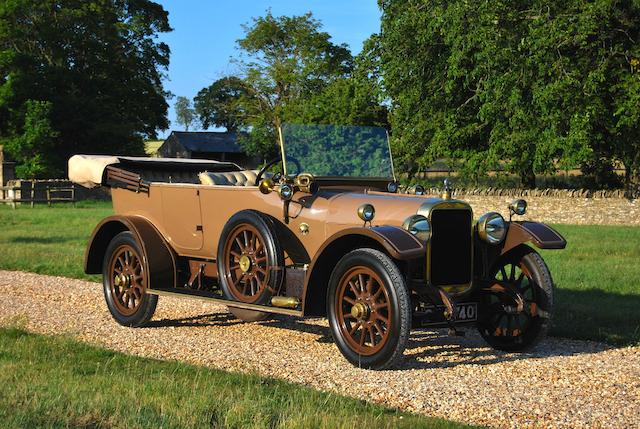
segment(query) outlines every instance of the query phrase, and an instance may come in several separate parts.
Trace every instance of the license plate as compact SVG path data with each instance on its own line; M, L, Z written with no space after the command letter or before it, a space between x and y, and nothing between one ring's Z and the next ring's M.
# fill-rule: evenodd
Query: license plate
M446 323L444 315L445 306L440 306L432 306L425 309L420 316L420 326L430 326L430 325ZM477 320L477 303L461 303L456 305L457 316L456 321L459 322L469 322Z
M457 320L464 321L477 321L477 303L467 303L465 304L461 304L456 306L458 312L457 315Z

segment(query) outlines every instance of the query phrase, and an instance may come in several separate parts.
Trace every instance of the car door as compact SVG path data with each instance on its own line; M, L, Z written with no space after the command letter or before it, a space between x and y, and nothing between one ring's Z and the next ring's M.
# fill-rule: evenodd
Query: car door
M179 253L187 253L191 251L196 251L201 249L203 245L202 216L201 217L200 198L199 191L196 186L180 184L173 185L168 184L160 187L162 198L163 218L166 237Z

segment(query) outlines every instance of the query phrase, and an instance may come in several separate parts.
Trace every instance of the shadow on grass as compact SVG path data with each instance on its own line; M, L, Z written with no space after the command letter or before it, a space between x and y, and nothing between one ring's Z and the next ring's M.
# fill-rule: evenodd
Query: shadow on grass
M602 341L619 346L634 345L640 345L640 295L611 293L598 289L574 290L560 288L556 290L556 300L553 325L551 335L580 339Z
M58 244L74 241L66 237L57 236L47 237L25 236L18 236L16 237L11 237L7 240L11 243L22 244Z

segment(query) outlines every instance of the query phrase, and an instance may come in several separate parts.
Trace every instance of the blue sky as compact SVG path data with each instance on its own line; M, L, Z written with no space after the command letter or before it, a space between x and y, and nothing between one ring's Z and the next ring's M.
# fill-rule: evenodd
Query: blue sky
M346 43L355 55L360 51L364 40L371 34L379 30L380 13L376 0L272 0L268 1L256 0L212 1L178 0L156 0L168 11L170 24L174 31L159 37L171 47L171 59L165 88L177 96L194 97L198 91L226 73L234 72L229 59L237 54L235 41L243 36L242 24L249 23L253 17L262 16L269 7L275 16L288 15L300 15L310 11L323 25L323 30L332 35L332 41L337 44ZM175 98L170 101L169 119L173 122L176 118L173 109ZM165 132L159 135L165 138L172 128L179 128L174 124Z

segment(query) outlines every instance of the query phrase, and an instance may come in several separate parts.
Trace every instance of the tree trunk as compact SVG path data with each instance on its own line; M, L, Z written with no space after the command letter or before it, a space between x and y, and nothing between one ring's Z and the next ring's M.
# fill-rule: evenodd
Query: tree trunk
M525 171L521 172L521 182L523 187L528 189L532 189L536 188L536 178L533 169L528 169Z
M640 166L634 165L625 165L625 186L626 194L627 198L632 199L640 197Z

